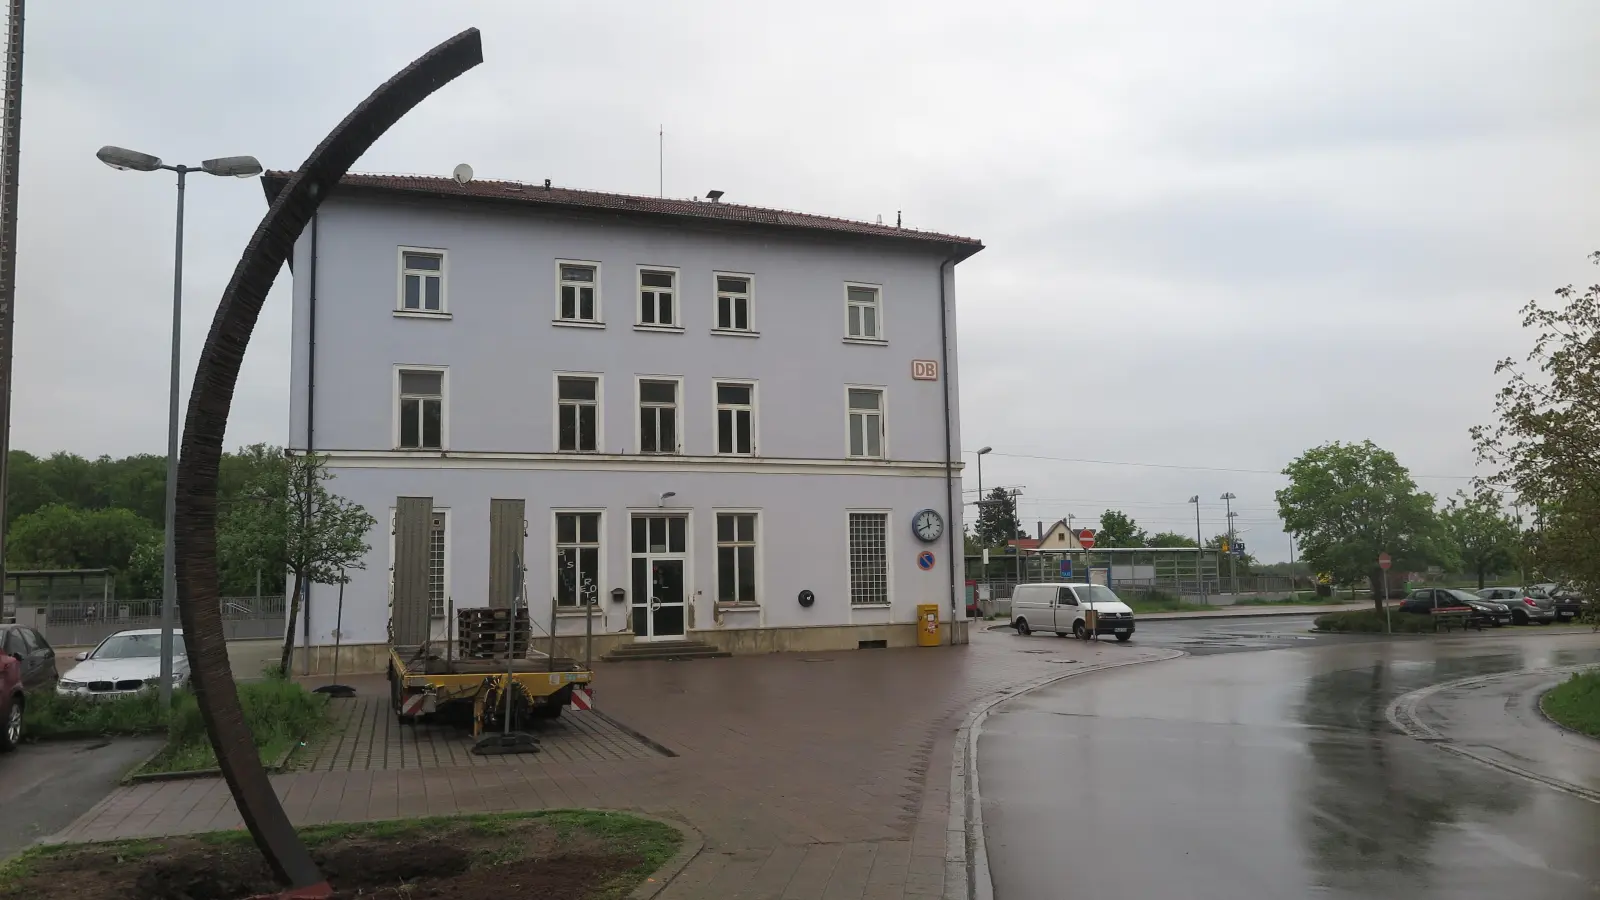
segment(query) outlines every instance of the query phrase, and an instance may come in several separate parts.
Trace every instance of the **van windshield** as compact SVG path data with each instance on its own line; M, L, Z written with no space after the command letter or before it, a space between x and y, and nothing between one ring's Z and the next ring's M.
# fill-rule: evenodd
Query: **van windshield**
M1076 585L1075 590L1081 602L1090 603L1101 603L1120 602L1120 598L1110 589L1101 585Z

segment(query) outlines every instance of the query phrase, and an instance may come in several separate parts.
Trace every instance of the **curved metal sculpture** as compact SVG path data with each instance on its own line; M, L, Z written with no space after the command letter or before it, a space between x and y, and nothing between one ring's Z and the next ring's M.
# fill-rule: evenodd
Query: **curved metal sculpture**
M448 82L482 62L481 38L477 29L469 29L431 49L376 90L329 133L274 200L250 240L221 299L199 361L187 409L177 481L176 564L180 614L198 703L221 769L244 821L275 875L298 897L325 896L331 891L287 817L261 765L249 727L245 724L227 655L220 608L216 548L216 490L225 429L242 359L268 290L321 202L372 143L419 103Z

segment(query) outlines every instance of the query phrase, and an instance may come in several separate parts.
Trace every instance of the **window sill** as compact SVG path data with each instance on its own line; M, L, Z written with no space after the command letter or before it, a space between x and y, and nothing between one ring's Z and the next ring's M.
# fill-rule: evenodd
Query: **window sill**
M556 612L557 618L588 618L588 612L585 608L581 607L559 607ZM598 603L591 604L587 609L592 609L598 615L603 616L605 611ZM549 636L545 636L547 640Z
M396 447L394 451L399 452L418 454L437 454L442 455L447 452L444 448L434 447Z
M858 603L850 605L852 609L888 609L892 607L892 602L882 602L880 603Z
M852 344L872 346L887 346L888 343L886 339L877 338L845 337L841 341L846 344Z
M657 325L652 324L636 323L633 329L637 331L669 333L684 333L685 329L683 326Z
M717 603L716 610L723 612L744 612L759 611L761 607L758 603Z
M760 332L752 330L724 329L719 328L714 328L709 331L714 336L721 336L751 338L759 338Z
M447 312L438 312L414 310L393 310L393 316L399 318L433 319L436 320L448 320L452 318L451 314Z
M847 455L846 460L862 462L882 462L888 459L884 456L876 456L878 457L867 456Z
M605 324L600 321L570 320L561 319L554 319L551 324L558 327L593 329L605 329Z

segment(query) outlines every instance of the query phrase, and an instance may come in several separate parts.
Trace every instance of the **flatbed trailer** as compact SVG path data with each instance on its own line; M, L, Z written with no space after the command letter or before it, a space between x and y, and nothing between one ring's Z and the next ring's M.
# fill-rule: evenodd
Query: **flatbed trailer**
M575 689L587 689L594 675L575 660L543 654L517 659L462 659L440 654L435 646L391 646L388 674L394 711L401 724L413 724L426 717L458 722L470 721L474 737L504 726L507 684L512 691L510 709L512 729L531 719L555 719L570 702Z

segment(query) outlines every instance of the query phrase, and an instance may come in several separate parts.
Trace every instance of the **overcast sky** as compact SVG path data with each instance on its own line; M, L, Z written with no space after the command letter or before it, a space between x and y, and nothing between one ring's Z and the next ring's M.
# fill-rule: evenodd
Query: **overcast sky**
M172 253L172 176L110 171L92 156L111 142L180 162L250 152L270 167L292 168L354 103L414 56L468 24L483 30L487 62L423 103L357 163L358 171L443 174L468 161L481 176L650 195L657 190L657 126L666 127L665 193L685 197L721 188L729 201L888 221L983 238L989 248L958 269L964 447L992 446L983 483L1021 486L1024 520L1093 519L1107 506L1125 509L1150 530L1194 531L1192 494L1202 495L1205 534L1223 530L1221 493L1232 490L1251 552L1271 561L1288 555L1271 496L1289 459L1322 441L1371 439L1397 453L1427 491L1452 493L1474 470L1466 429L1489 418L1497 357L1526 352L1516 308L1564 283L1600 281L1583 256L1599 247L1600 5L1590 0L1325 0L919 3L434 3L276 2L267 16L219 3L33 4L27 26L13 447L90 455L164 451ZM186 386L215 302L264 206L258 182L197 176L190 181L183 381ZM285 272L259 324L235 400L228 444L286 440L288 317ZM1191 468L1088 464L1025 457L1088 459Z

